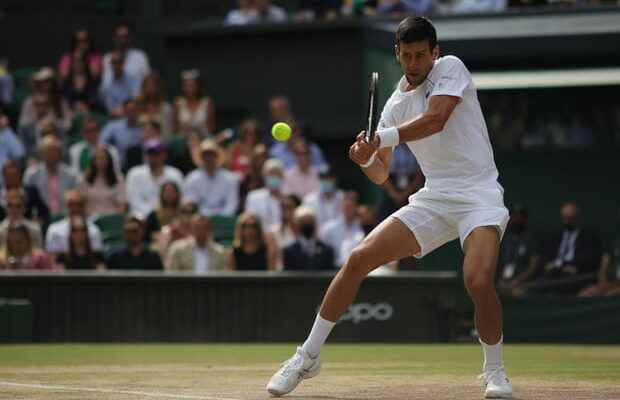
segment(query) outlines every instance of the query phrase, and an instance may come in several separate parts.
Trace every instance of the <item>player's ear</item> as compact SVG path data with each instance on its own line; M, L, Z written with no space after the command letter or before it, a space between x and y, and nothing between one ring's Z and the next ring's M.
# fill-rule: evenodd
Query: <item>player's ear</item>
M398 61L399 56L399 52L400 48L398 42L397 45L396 43L394 47L395 55Z
M437 43L432 51L432 56L435 61L438 57L439 59L440 51L440 47Z

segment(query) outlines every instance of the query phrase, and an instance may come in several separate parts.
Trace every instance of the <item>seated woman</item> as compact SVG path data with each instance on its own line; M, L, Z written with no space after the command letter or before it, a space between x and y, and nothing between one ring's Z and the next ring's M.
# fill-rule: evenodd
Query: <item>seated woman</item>
M119 172L115 170L110 153L104 145L98 145L80 184L79 189L86 199L87 209L87 215L92 216L110 214L119 214L123 213L126 207L125 184L123 178Z
M233 250L230 256L229 267L230 270L275 270L277 259L274 245L270 235L264 233L259 219L256 215L249 213L244 213L239 216L235 229L235 236Z
M166 182L161 186L158 206L147 216L145 230L145 240L149 242L155 242L162 227L169 224L179 215L181 199L180 187L175 182Z
M294 195L285 195L280 199L281 215L281 223L276 225L272 226L270 232L273 238L276 250L277 260L277 269L281 270L283 266L282 263L282 252L284 248L296 241L294 226L293 228L295 209L301 205L300 199Z
M228 149L227 166L229 170L236 173L242 177L246 175L251 168L251 161L254 148L259 142L258 121L254 119L245 119L240 125L238 138L230 145Z
M91 245L89 237L87 233L87 225L85 219L81 217L73 217L70 221L69 250L68 253L62 253L57 258L57 264L59 268L70 270L104 270L105 266L103 262L103 255L99 252L93 251Z
M189 237L191 234L191 221L193 216L197 213L198 209L197 205L192 202L185 202L181 205L179 213L175 219L169 224L162 226L160 233L153 247L159 253L162 260L166 260L170 247L175 241Z
M23 270L54 270L53 258L43 250L34 248L29 229L23 224L16 223L9 226L5 245L0 248L0 269Z

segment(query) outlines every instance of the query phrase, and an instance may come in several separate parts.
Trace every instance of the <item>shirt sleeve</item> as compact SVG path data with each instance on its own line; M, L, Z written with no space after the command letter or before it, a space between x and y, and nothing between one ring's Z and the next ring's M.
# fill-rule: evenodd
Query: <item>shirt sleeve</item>
M238 197L238 181L232 176L229 180L229 186L225 205L222 210L222 214L225 215L230 216L234 215L237 209L239 200Z
M430 96L445 95L462 98L465 90L473 83L470 73L460 59L453 56L447 56L442 58L436 68L436 71L433 71L431 78L433 85Z

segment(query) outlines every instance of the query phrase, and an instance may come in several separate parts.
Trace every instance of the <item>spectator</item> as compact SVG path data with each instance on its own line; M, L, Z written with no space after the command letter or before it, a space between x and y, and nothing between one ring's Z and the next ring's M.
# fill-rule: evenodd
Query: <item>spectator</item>
M25 148L27 158L35 158L37 149L43 136L45 136L44 130L48 129L52 127L56 130L55 126L57 119L49 101L49 96L42 93L35 93L32 97L32 101L34 113L34 120L30 121L26 124L19 126L18 130L20 138Z
M579 294L582 297L609 296L620 295L620 204L619 202L616 218L616 231L611 241L609 241L603 254L598 274L598 279L597 283L582 290Z
M119 214L125 211L126 205L125 184L122 176L114 166L112 156L109 147L100 144L96 148L78 188L85 198L87 206L87 215L92 216L111 214Z
M64 98L68 103L73 112L85 113L97 106L98 100L98 81L93 77L90 74L85 56L74 56L69 75L62 85L62 92Z
M216 125L216 118L214 101L210 96L203 96L199 70L192 70L183 71L181 75L181 96L177 97L174 102L173 115L173 132L184 137L189 137L193 133L197 133L202 141L215 133Z
M322 152L318 146L314 143L306 142L301 133L298 125L292 125L292 136L288 141L280 142L276 142L269 151L270 157L279 159L283 164L284 168L287 170L294 167L297 162L295 155L295 147L299 141L305 141L310 153L311 163L318 171L325 169L328 167Z
M267 147L262 143L255 146L252 152L250 163L250 167L247 173L243 178L240 184L239 191L239 213L245 208L247 195L251 191L264 187L263 171L263 167L267 159Z
M142 115L140 125L142 128L142 136L140 142L135 145L130 146L127 150L125 156L125 169L129 170L133 167L144 164L146 149L146 144L154 141L158 141L164 143L161 133L161 129L160 124L156 121ZM168 161L168 155L166 152L166 161Z
M272 235L277 256L277 269L281 270L283 266L282 259L283 249L295 241L294 212L301 204L300 200L297 196L291 195L287 195L281 197L281 211L282 219L279 224L272 226L269 233Z
M281 211L280 206L281 190L283 175L283 168L280 160L270 159L265 162L262 170L265 183L265 187L253 190L248 193L245 206L245 211L252 213L258 216L262 224L268 230L281 222Z
M77 216L70 219L69 247L68 252L59 254L56 260L57 267L67 270L104 270L105 268L101 252L92 250L88 232L87 223L84 218Z
M5 245L8 230L11 225L24 225L28 230L33 247L38 248L42 248L42 235L40 226L37 222L26 219L25 216L26 194L22 189L9 189L6 194L6 204L7 214L5 219L0 224L0 246Z
M319 172L312 166L311 162L309 149L304 141L297 141L293 148L296 159L296 165L291 168L286 170L283 181L282 192L286 194L294 194L301 198L319 189Z
M225 215L229 216L234 214L238 206L238 180L233 174L219 166L222 160L222 152L220 148L214 141L208 139L201 144L201 151L204 164L204 168L195 170L187 176L183 185L183 192L185 200L198 203L199 212L204 215Z
M5 59L0 59L0 108L11 104L13 100L14 88L14 81L12 76L8 68L8 61Z
M123 232L126 245L125 247L113 253L109 256L107 264L110 269L117 269L154 270L164 270L160 256L147 248L144 242L144 225L141 219L134 217L129 217L124 221Z
M319 190L313 192L304 197L303 201L303 205L310 207L314 211L317 221L318 226L321 227L329 221L341 216L342 208L343 192L336 187L336 175L332 169L326 169L319 174Z
M124 117L120 119L108 122L104 127L101 134L100 141L101 142L115 147L121 159L121 165L125 165L127 150L131 147L141 143L142 129L139 125L139 111L135 100L129 100L124 103L123 110Z
M193 216L197 214L198 208L196 204L191 202L183 202L181 205L179 215L169 224L162 226L160 233L157 238L157 243L155 247L160 255L162 260L167 260L170 247L174 242L191 236L191 221Z
M93 251L102 251L102 236L98 227L87 219L86 211L86 201L83 195L77 190L70 190L64 193L65 200L68 210L68 215L63 219L53 223L49 227L45 236L45 247L47 251L56 255L69 252L70 222L72 218L80 217L87 221L87 225L89 240Z
M25 202L25 214L26 218L39 222L45 229L49 221L50 214L49 209L43 200L37 187L35 186L22 185L22 176L20 167L14 160L9 160L4 163L2 170L2 182L3 186L0 190L0 219L4 219L6 214L7 198L8 191L15 189L23 190L26 197Z
M271 119L267 126L271 126L275 123L280 122L285 122L292 126L296 124L296 119L292 110L292 107L289 100L286 96L282 95L276 95L270 98L268 107ZM270 134L268 138L271 138Z
M191 225L192 237L180 240L176 242L170 247L169 258L166 264L169 270L178 271L190 271L201 272L220 271L225 269L228 255L226 250L220 245L214 242L212 238L211 224L209 218L204 215L195 215L191 221Z
M344 264L348 256L355 246L363 240L365 233L360 223L357 215L358 201L358 194L352 191L344 192L341 217L331 220L321 227L319 234L319 238L326 244L333 248L335 255L336 264L339 268Z
M154 209L158 201L161 187L166 182L171 181L180 186L183 181L183 177L180 171L173 167L165 165L166 157L166 149L163 143L158 140L154 139L149 141L145 144L147 162L146 164L134 167L128 172L126 182L126 190L130 213L144 219Z
M82 139L69 148L70 163L71 167L75 174L79 175L86 171L90 164L96 148L100 143L100 128L98 120L92 116L88 115L83 119L82 126ZM117 172L121 172L121 166L120 155L114 146L104 145L111 158L113 167Z
M60 79L62 82L70 78L72 67L76 58L83 58L86 62L87 69L88 73L93 79L97 80L101 77L102 65L102 56L95 50L91 36L87 29L78 29L73 34L71 42L70 51L63 54L60 59L58 66L58 70Z
M295 211L294 218L297 231L297 240L292 244L284 248L283 255L284 270L291 271L330 270L334 269L334 252L332 248L316 238L316 220L313 211L309 208L301 206Z
M33 125L40 120L40 114L42 113L55 121L63 133L67 132L71 125L72 114L68 103L62 97L56 80L56 76L53 69L48 67L43 67L34 74L32 78L34 93L24 100L20 114L19 126L22 127ZM35 105L35 99L42 101L43 98L47 103L41 112L39 105Z
M161 128L162 135L166 138L170 138L172 131L172 108L169 102L165 101L165 95L162 81L160 76L157 72L152 72L143 80L137 100L141 111L141 114L151 120L157 121Z
M180 212L181 200L181 194L179 186L173 182L166 182L161 187L159 199L157 206L148 216L146 220L145 233L145 238L147 242L155 242L157 238L156 236L160 231L162 227L171 223L177 218Z
M288 18L286 11L282 8L272 4L271 0L254 0L254 6L258 15L258 19L260 22L273 23L277 23L286 22Z
M437 11L441 14L468 14L495 13L505 11L508 5L508 0L456 0L452 2L449 2L444 5L440 3Z
M383 190L379 206L379 217L382 221L408 202L409 197L422 187L425 179L415 157L406 145L403 144L396 147L393 153L390 169L389 178L382 186Z
M371 206L365 205L359 205L357 212L359 221L366 236L378 225L378 221L377 216L375 210Z
M114 50L105 55L103 61L103 83L108 82L112 80L113 74L113 70L111 62L112 52L119 51L123 57L123 69L126 75L135 80L135 86L139 87L144 79L150 72L150 66L148 58L145 52L139 49L132 47L133 31L128 23L120 23L115 27L114 34Z
M233 10L229 11L225 18L224 24L228 25L245 25L254 23L258 22L258 13L256 9L253 5L253 0L237 0L238 8Z
M63 201L63 194L67 191L76 187L77 183L77 178L69 166L61 162L62 154L62 149L60 141L55 136L46 136L42 141L40 146L41 162L30 166L25 172L24 181L24 185L37 187L39 193L43 195L43 200L49 209L51 214L58 214L66 211L66 206Z
M47 253L40 249L34 248L29 230L26 226L19 224L9 226L5 243L0 249L0 269L23 270L50 270L54 269L53 259Z
M263 231L261 223L257 216L250 213L243 213L238 218L235 229L235 237L233 249L229 259L229 270L274 270L276 266L277 256L273 241Z
M515 287L513 293L520 294L526 291L539 291L577 294L582 289L595 281L594 275L601 262L601 243L598 235L594 232L584 228L580 224L580 210L578 204L570 201L562 204L560 212L563 228L551 236L543 246L539 259L526 271L516 278L518 282L525 282L532 277L536 278L533 282Z
M299 22L319 20L317 19L333 20L339 16L342 1L338 0L302 0L299 9L295 15L295 20Z
M21 161L25 156L25 148L9 124L9 119L0 107L0 169L7 160Z
M404 14L409 14L424 15L429 13L433 7L433 0L380 0L377 9L377 14L388 14L396 17L401 16Z
M123 53L119 51L112 51L109 56L112 69L112 75L107 79L102 82L99 90L102 101L109 115L113 117L122 117L123 113L123 105L129 100L133 99L138 96L142 82L143 80L129 74L123 67L125 61L123 57Z
M533 254L535 249L532 242L532 238L528 229L528 211L522 206L518 204L510 208L510 219L508 224L508 228L500 246L499 263L497 272L498 286L511 289L522 283L518 278L537 261Z
M251 170L251 159L256 145L258 145L259 138L258 127L258 121L254 119L246 119L241 122L239 130L239 137L232 143L228 149L227 166L230 171L237 173L242 179Z

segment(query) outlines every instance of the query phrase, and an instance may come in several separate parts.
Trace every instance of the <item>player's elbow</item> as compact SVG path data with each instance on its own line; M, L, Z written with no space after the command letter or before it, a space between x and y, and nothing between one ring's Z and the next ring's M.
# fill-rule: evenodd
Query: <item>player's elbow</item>
M446 119L441 113L430 113L432 114L428 114L428 126L430 133L434 133L441 132L444 128L447 121L447 117Z

